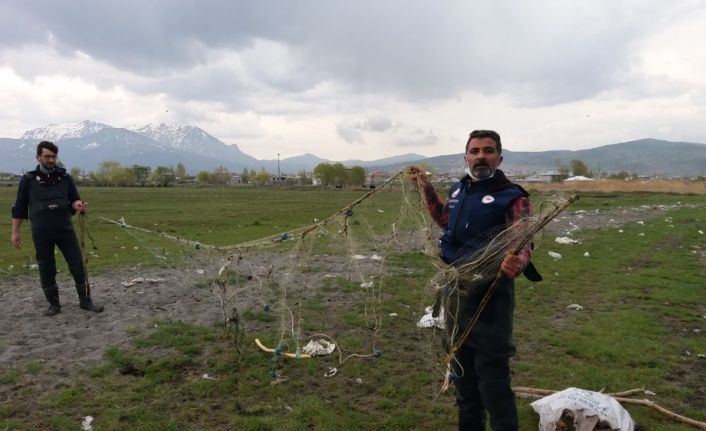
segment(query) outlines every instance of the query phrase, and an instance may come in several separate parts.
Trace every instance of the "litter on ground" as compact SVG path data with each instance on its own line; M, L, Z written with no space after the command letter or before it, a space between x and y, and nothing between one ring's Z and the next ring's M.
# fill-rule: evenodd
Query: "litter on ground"
M443 317L444 311L442 307L439 312L439 316L433 317L433 306L428 306L425 310L425 314L421 317L417 324L417 327L422 328L430 328L435 327L440 329L444 329L444 322Z
M319 339L318 341L310 340L309 342L302 350L306 353L312 356L317 356L328 355L332 353L336 348L336 344L328 341L324 339Z

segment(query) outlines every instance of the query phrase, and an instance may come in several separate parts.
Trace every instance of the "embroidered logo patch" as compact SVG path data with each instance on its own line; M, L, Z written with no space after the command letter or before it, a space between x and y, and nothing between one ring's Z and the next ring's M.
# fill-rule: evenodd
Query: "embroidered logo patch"
M461 189L459 188L455 190L451 195L452 198L455 198L459 193Z
M482 198L482 203L487 204L494 202L494 200L493 196L489 195L487 195Z

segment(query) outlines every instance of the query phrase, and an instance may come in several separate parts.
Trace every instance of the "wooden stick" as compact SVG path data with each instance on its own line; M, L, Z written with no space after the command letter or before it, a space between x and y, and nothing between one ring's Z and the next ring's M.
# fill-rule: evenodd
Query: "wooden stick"
M629 404L633 404L646 406L658 411L663 415L669 418L692 426L698 429L706 430L706 422L701 422L678 414L668 410L648 399L634 399L617 396L612 397L619 402ZM559 391L525 387L513 387L512 389L517 397L522 398L540 398L557 392ZM640 389L634 389L617 394L626 394L630 395L635 393L644 392L644 388Z
M298 355L294 353L288 352L284 352L283 351L282 356L289 358L295 358L293 359L303 358L311 358L312 356L308 354L303 353ZM265 346L261 343L259 339L255 338L255 343L263 352L270 353L274 353L276 349L269 348Z

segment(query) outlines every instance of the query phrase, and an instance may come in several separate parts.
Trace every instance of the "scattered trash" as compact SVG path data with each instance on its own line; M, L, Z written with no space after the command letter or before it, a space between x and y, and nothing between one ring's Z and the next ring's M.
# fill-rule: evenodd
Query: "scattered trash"
M612 397L603 393L574 388L568 388L531 403L532 408L540 415L539 431L554 431L560 429L582 430L587 429L593 430L597 425L602 429L618 429L624 431L633 431L635 425L629 413Z
M621 229L618 230L619 233L623 233L624 231Z
M203 275L205 271L202 269L197 269L196 272L197 274L202 275Z
M203 379L212 380L218 380L214 377L209 375L210 374L204 373L202 376Z
M165 279L161 278L147 278L139 277L126 282L121 282L121 284L125 287L130 287L136 284L139 284L145 282L156 284L165 281Z
M399 314L392 312L394 313L390 313L389 316L390 317L397 317L398 315Z
M361 378L355 378L354 381L354 383L358 384L362 384L363 382Z
M331 354L336 348L336 344L323 339L319 339L318 341L310 340L309 342L302 350L306 353L312 356L316 356L325 355Z
M590 257L590 256L589 252L586 252L582 255L585 257Z
M337 373L337 368L333 367L329 367L327 371L325 372L323 376L327 378L329 378L335 376Z
M370 282L364 282L360 284L360 287L365 289L369 288L373 286L373 281L368 281Z
M702 235L705 233L701 230L698 230L698 233Z
M646 224L643 222L645 221L638 221L635 223L642 225Z
M577 304L570 304L570 305L566 307L569 310L578 311L582 311L583 309L583 307L581 305Z
M563 244L579 244L582 242L568 237L556 237L555 240L556 243Z
M369 259L379 261L383 259L382 257L376 254L370 255L372 256L358 255L357 254L352 256L352 258L356 260L360 260Z
M562 258L562 255L558 253L551 251L548 252L548 253L550 257L555 258L553 259L558 260Z
M81 424L81 427L82 431L92 431L93 429L91 423L93 422L94 418L91 416L85 416Z
M697 357L701 359L706 359L706 354L698 354Z
M380 213L384 213L384 210L380 209L378 209L376 210Z
M641 232L641 233L638 234L638 236L645 236L645 234Z
M417 323L417 327L422 328L430 328L435 327L440 329L444 329L444 320L443 318L444 312L443 308L441 308L437 317L433 317L433 306L428 306L425 310L426 315L423 315Z

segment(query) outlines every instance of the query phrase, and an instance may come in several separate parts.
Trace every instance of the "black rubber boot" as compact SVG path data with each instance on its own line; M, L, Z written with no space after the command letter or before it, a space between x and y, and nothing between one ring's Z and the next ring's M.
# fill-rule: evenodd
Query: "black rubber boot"
M87 291L86 286L77 285L76 288L79 297L80 303L80 308L89 311L99 313L104 311L104 307L100 305L94 304L91 298L87 295Z
M49 287L42 286L45 297L49 303L49 308L45 311L44 315L49 316L53 316L61 312L61 308L59 300L59 294L57 285L47 286Z
M44 313L45 316L49 316L50 317L60 313L62 308L58 305L50 304L48 308Z

